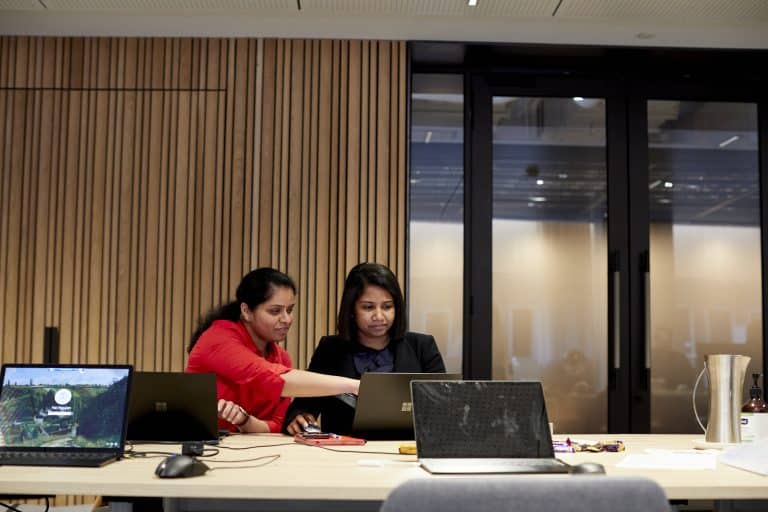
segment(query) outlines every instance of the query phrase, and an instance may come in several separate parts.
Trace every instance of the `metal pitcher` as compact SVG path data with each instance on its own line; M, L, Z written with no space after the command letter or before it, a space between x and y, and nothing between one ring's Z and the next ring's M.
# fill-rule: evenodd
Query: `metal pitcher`
M740 443L740 414L742 403L742 393L744 380L750 360L749 356L725 354L711 354L705 356L704 367L697 378L693 391L693 406L697 421L706 434L705 441L711 443ZM696 391L700 381L706 371L710 388L709 399L709 414L706 429L700 420L696 405Z

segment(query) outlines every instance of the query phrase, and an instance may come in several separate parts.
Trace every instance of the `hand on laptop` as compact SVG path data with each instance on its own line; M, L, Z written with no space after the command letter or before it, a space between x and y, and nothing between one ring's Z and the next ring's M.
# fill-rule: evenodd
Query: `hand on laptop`
M317 425L317 421L315 417L308 413L301 413L296 415L293 421L286 428L287 432L291 435L295 435L299 433L304 432L307 426L312 425Z

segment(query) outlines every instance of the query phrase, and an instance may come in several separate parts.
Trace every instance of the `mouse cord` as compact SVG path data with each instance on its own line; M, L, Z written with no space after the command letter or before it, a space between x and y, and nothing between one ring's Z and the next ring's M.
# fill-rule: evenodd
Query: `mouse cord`
M324 449L330 451L344 453L367 454L395 455L400 455L398 456L407 455L413 455L411 454L404 454L396 452L390 451L376 451L354 450L350 450L333 448L328 446L318 445L306 445Z
M163 458L172 455L178 455L172 452L150 451L140 451L131 450L124 452L123 457L127 459L134 458Z
M240 466L218 467L210 467L209 472L218 469L220 470L225 469L236 469L253 468L257 468L265 466L274 462L282 456L279 454L271 454L273 455L268 455L250 459L232 460L215 460L209 461L209 464L214 462L219 463L227 463L250 462L265 460L262 464L254 465Z
M275 444L255 445L248 446L242 447L232 447L220 445L217 446L218 449L235 450L246 450L260 448L269 448L281 446L295 445L295 442L291 441L292 442L279 443Z

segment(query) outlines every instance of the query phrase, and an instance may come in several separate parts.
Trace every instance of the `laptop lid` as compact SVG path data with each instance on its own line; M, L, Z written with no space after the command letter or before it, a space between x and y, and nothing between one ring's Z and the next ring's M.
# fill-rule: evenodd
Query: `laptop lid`
M134 441L169 441L173 442L213 440L218 439L216 380L214 373L207 373L134 372L128 410L128 428L127 439Z
M411 382L415 380L427 379L432 380L454 380L462 378L460 374L367 372L361 376L360 384L352 429L352 436L368 439L406 440L414 439L411 392Z
M444 458L554 458L554 454L542 388L540 382L507 381L413 381L412 385L415 437L419 459Z
M0 450L98 452L121 455L124 449L127 405L132 371L132 367L127 365L29 365L5 364L0 379Z

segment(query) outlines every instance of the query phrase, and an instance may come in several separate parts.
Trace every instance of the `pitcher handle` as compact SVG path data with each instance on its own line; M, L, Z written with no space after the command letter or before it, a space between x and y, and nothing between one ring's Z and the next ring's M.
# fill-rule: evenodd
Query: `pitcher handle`
M702 423L699 416L696 405L696 394L699 383L707 368L705 363L704 367L699 374L696 380L692 393L692 400L694 413L697 421L702 430L702 431L706 432L706 428Z

